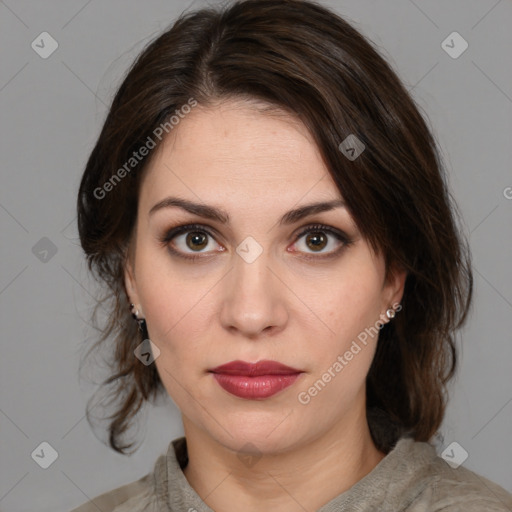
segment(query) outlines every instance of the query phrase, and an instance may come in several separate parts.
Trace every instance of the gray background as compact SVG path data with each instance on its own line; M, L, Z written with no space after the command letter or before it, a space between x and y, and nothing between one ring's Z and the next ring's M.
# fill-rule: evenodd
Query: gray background
M95 333L87 326L94 290L79 247L75 222L75 199L80 176L122 74L145 43L162 30L184 9L205 4L180 1L8 1L0 2L0 84L2 179L0 198L1 250L0 299L2 351L0 362L0 511L68 511L98 494L134 480L150 471L156 458L167 449L169 441L183 433L178 413L170 400L146 411L139 432L145 439L135 456L124 457L103 446L84 418L85 402L94 390L93 379L79 379L78 364ZM446 160L451 188L463 214L474 257L475 303L468 326L460 333L461 368L452 388L452 397L442 429L444 440L439 451L455 440L470 454L463 465L512 490L512 413L511 342L512 290L511 256L512 194L511 152L512 72L509 58L512 47L512 3L506 0L409 1L331 0L325 4L333 7L379 46L426 113ZM455 30L470 44L467 50L455 60L446 53L440 43ZM30 455L45 440L58 452L58 459L47 469L40 468ZM60 44L50 58L42 59L30 45L45 30Z

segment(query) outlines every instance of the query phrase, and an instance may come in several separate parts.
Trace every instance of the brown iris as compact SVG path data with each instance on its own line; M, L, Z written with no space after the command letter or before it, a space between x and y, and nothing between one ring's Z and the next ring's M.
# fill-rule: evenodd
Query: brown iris
M186 241L188 247L195 250L196 249L200 250L204 248L207 244L207 235L203 233L199 232L191 232L187 234ZM188 244L192 241L192 245Z
M305 241L308 247L316 251L324 248L327 243L327 238L324 233L320 232L310 232L306 237ZM312 243L312 245L308 244Z

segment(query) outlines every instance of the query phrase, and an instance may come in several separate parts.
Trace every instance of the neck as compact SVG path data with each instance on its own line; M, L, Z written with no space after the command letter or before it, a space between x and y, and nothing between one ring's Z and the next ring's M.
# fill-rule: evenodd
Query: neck
M218 512L232 512L241 510L256 512L275 509L284 512L294 512L306 510L316 510L351 487L371 471L385 456L374 444L367 424L365 410L356 419L348 424L339 422L330 431L319 437L284 453L270 453L261 455L259 459L245 459L232 450L227 448L183 418L187 443L189 461L184 473L189 483L208 506Z

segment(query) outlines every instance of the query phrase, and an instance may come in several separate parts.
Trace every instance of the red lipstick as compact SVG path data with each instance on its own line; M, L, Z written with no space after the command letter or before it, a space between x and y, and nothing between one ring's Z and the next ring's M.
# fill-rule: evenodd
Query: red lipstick
M265 360L254 363L250 363L238 360L217 367L209 370L213 375L215 379L221 387L230 393L241 398L257 400L267 398L274 395L294 383L302 371L282 364L275 361Z

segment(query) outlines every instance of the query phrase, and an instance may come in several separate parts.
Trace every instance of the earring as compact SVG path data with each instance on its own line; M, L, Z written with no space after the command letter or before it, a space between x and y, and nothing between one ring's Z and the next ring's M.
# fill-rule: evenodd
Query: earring
M132 303L130 303L129 307L131 311L132 317L137 320L138 320L138 317L139 313L138 309L134 309L135 307L136 306Z
M132 303L130 303L129 306L133 318L137 321L139 329L139 330L143 330L142 328L145 322L145 318L138 318L139 312L138 308L135 308L135 305Z
M395 317L396 313L397 312L393 309L391 308L387 310L386 313L387 318L391 320L391 319Z

